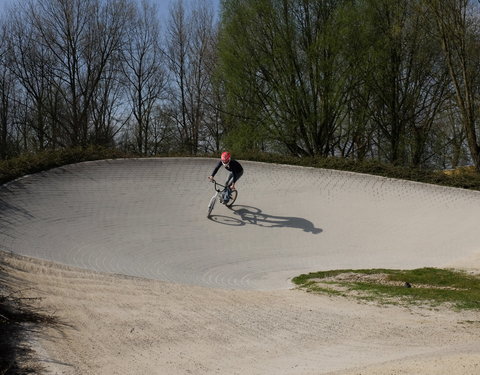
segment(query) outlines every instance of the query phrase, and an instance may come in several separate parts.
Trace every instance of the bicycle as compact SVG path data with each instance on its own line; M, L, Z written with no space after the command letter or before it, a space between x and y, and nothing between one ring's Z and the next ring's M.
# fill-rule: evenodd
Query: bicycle
M218 183L213 179L210 181L215 184L214 188L216 192L210 200L208 207L208 211L207 218L210 217L212 211L218 198L218 200L223 204L223 197L227 191L230 198L225 205L229 208L231 207L237 198L238 194L237 190L233 190L229 187L222 185Z

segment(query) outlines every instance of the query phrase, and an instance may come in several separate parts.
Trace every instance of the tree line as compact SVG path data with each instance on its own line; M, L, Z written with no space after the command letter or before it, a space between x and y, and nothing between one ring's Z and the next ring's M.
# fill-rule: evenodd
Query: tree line
M219 15L208 1L172 1L167 19L160 19L153 0L24 0L17 3L1 21L0 70L0 158L7 158L27 151L90 145L113 146L145 155L173 152L193 154L215 152L223 148L246 152L271 152L301 156L337 156L356 159L376 159L403 166L445 168L470 163L480 170L480 0L222 0Z
M11 7L1 21L0 70L1 97L0 112L1 132L0 157L4 158L28 151L92 145L114 146L145 155L176 151L194 154L220 148L218 136L221 120L216 109L212 76L215 67L218 24L212 4L205 1L189 6L182 1L172 2L167 19L162 22L154 0L21 0Z

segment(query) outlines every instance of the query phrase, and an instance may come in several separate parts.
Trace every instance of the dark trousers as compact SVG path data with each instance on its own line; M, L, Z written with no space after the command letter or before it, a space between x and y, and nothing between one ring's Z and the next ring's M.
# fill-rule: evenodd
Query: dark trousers
M234 175L233 172L230 172L229 177L228 175L227 179L225 183L225 186L228 187L232 184L234 179ZM237 175L237 182L240 179L243 174L243 171Z
M233 183L234 177L234 175L231 171L225 183L225 186L228 187ZM225 189L224 195L223 197L223 201L227 203L230 198L230 189ZM241 173L237 175L237 182L243 174L243 172L241 172Z

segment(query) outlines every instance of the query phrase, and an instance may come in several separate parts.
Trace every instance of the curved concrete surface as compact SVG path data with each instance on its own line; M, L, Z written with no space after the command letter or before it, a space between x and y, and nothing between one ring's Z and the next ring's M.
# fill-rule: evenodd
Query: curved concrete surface
M206 209L214 187L206 180L216 161L212 159L178 158L157 158L99 161L76 164L29 176L0 187L0 248L7 251L89 269L182 283L230 289L272 290L291 287L290 278L301 273L320 270L348 268L411 268L427 266L467 266L480 268L480 193L344 172L249 162L243 162L245 174L238 184L239 196L232 210L217 204L210 219L206 219ZM223 180L227 174L220 170L218 179Z

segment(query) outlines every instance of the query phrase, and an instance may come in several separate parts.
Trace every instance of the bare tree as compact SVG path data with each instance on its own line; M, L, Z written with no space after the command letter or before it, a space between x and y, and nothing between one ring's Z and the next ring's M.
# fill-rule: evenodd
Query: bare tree
M2 28L1 32L0 49L0 159L6 159L10 154L10 139L12 127L12 113L14 86L14 80L7 66L6 58L7 50L5 40L5 28Z
M49 50L53 57L55 84L57 90L65 104L62 121L66 126L69 138L67 145L80 145L85 146L89 141L92 105L97 98L98 88L105 76L106 69L122 42L125 30L125 22L128 17L130 8L126 0L113 0L105 2L98 0L30 0L28 7L28 18L38 33L40 38L39 42Z
M12 10L9 12L8 33L5 40L8 45L8 67L22 88L22 93L25 97L20 102L26 106L24 113L27 115L21 120L28 123L33 135L34 148L42 150L47 147L55 147L61 142L49 121L49 114L48 101L49 93L52 89L54 64L50 51L41 41L37 31L29 21L26 13Z
M187 90L188 108L187 113L188 121L192 130L192 142L195 146L194 153L196 153L200 144L205 145L208 131L207 125L207 121L212 120L212 116L215 116L215 108L208 103L212 101L211 94L212 76L214 67L212 65L212 54L215 47L215 28L213 10L204 3L200 3L197 7L193 9L190 18L191 36L191 40L189 52L189 72Z
M133 116L135 120L135 130L136 148L138 152L145 154L155 152L151 147L154 134L158 134L152 125L155 106L160 105L159 101L165 97L166 81L165 72L163 68L163 58L160 43L160 26L158 20L156 7L146 0L142 0L136 9L127 38L124 55L125 62L123 71L126 79Z
M183 1L179 0L170 10L170 18L167 32L166 51L168 58L171 83L170 88L170 113L174 118L178 128L180 141L184 150L196 155L201 143L205 144L205 139L208 135L206 128L206 121L215 109L211 104L212 64L211 53L214 48L216 34L213 10L206 2L202 2L188 12Z
M221 148L225 132L227 115L225 86L219 73L218 54L218 32L217 30L208 51L206 62L206 70L209 77L207 91L209 92L204 96L206 113L205 120L205 139L203 147L205 152L218 152Z
M192 134L187 121L187 82L188 54L190 39L189 30L187 26L186 12L183 0L180 0L174 4L170 10L170 16L167 33L166 52L168 57L171 82L169 90L170 92L170 113L174 118L178 128L180 136L180 140L189 151L193 152L193 141L194 135Z
M126 108L124 95L125 87L120 70L122 64L121 55L111 60L108 65L103 78L99 84L95 95L95 99L92 103L91 118L92 116L92 127L90 141L96 145L109 146L115 145L115 139L117 135L122 129L129 116L128 111Z

